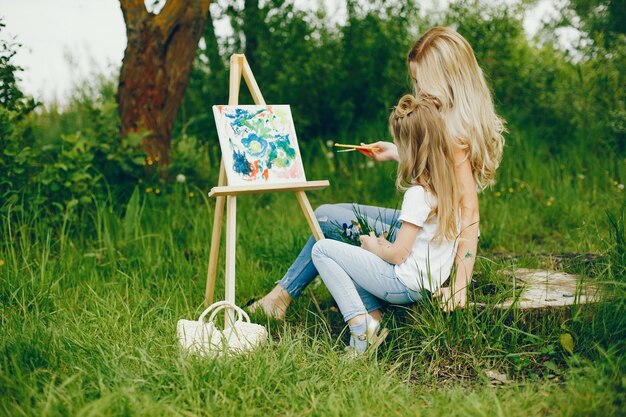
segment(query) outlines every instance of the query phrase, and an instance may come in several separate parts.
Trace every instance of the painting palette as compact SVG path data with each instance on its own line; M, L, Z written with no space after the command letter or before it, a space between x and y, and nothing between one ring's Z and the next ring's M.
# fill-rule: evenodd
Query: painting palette
M235 106L215 105L213 111L221 148L225 169L229 185L273 184L305 182L306 180L290 108L288 105L239 105Z

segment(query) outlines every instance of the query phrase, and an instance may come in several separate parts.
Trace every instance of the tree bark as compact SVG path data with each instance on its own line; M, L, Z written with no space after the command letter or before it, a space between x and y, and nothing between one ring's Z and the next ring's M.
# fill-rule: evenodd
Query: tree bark
M143 145L148 155L148 165L168 166L170 160L171 134L176 115L189 79L199 40L202 34L208 14L210 0L168 0L158 15L147 12L143 0L119 0L126 25L127 45L120 74L117 98L121 123L121 137L134 133L147 132L147 136L143 140Z

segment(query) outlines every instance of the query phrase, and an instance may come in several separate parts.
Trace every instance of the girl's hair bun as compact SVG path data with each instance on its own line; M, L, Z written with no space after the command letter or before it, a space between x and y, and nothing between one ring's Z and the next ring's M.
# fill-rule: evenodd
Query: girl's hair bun
M402 118L407 116L417 108L419 104L417 100L413 95L408 94L403 96L393 110L393 116L396 118Z
M426 108L432 106L435 110L440 111L442 106L441 101L436 97L429 95L422 95L418 98L412 95L408 94L403 96L393 110L393 117L399 119L408 116L419 107L421 106Z

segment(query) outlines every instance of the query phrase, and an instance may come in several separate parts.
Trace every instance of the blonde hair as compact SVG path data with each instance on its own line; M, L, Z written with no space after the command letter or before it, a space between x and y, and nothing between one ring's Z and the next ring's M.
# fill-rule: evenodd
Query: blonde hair
M460 201L460 192L455 173L453 142L449 136L445 123L440 113L441 104L437 98L429 96L415 97L411 95L404 95L389 117L390 130L398 150L399 160L396 184L399 190L405 190L414 185L420 185L435 195L437 202L427 218L429 219L436 215L438 219L438 228L435 237L438 241L442 238L453 241L458 236L457 214Z
M501 162L504 140L502 134L505 130L504 121L496 114L491 94L482 71L477 62L471 46L460 34L450 28L436 27L429 30L417 41L408 54L408 62L414 64L417 69L415 84L416 96L423 94L437 98L441 104L443 114L448 131L460 147L468 152L476 186L481 190L494 183L495 172Z

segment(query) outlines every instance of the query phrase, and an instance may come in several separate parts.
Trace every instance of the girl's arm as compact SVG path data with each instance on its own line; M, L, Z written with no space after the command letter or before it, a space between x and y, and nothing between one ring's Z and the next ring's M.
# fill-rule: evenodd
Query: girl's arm
M377 238L373 232L368 235L360 235L361 247L375 254L387 262L395 265L400 264L405 261L411 252L414 242L421 227L403 221L393 244L382 237Z
M399 157L396 145L394 143L385 141L380 141L375 143L367 144L361 143L361 145L373 146L379 148L379 150L370 150L358 149L362 154L379 162L388 161L399 161Z
M456 275L452 277L449 287L441 288L433 296L439 298L443 311L453 311L456 307L464 308L467 300L467 287L470 282L475 261L478 241L479 215L478 197L470 163L465 151L459 150L455 154L455 160L459 161L456 170L457 181L462 190L460 207L461 215L461 231L455 261Z

